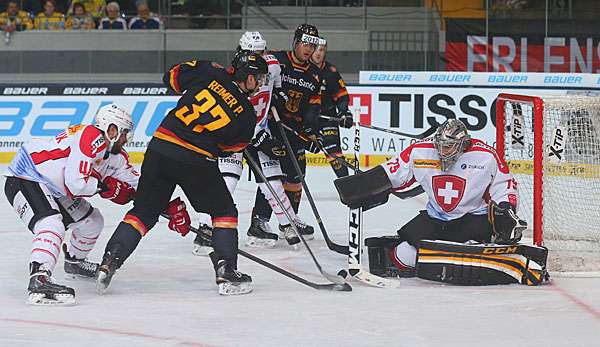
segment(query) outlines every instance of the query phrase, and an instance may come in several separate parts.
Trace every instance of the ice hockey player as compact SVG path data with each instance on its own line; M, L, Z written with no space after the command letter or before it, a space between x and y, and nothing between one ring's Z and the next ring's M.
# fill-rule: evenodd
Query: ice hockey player
M134 206L125 216L108 242L96 281L97 290L101 293L106 290L115 272L133 252L142 238L156 223L161 213L169 216L169 228L185 236L189 231L190 218L183 201L177 198L169 202L176 185L182 189L195 211L208 213L211 217L213 226L212 241L214 251L211 255L215 271L219 293L223 295L243 294L252 291L252 280L250 276L237 270L238 235L237 230L237 210L218 167L217 157L241 151L248 145L253 136L256 123L256 114L248 97L259 90L267 75L267 64L261 56L255 53L245 52L234 57L231 70L227 70L215 63L193 60L173 66L164 76L163 81L178 93L184 92L174 109L169 112L155 132L149 144L142 164L140 182L134 200Z
M339 120L323 119L319 119L319 132L320 140L327 154L338 157L342 156L339 127L351 128L353 124L353 119L352 114L348 111L349 98L345 83L340 74L335 66L326 60L327 48L327 42L322 36L319 44L311 57L311 62L320 69L323 88L321 92L321 114L327 117L336 118ZM332 157L328 156L326 157L337 177L343 177L348 175L348 168Z
M275 103L283 99L281 88L281 69L278 61L273 55L266 51L267 42L259 32L245 32L240 38L236 54L242 51L251 51L261 55L268 64L268 83L262 86L258 92L250 98L257 114L257 122L253 139L248 147L248 151L261 166L263 172L283 203L283 208L278 204L276 199L259 177L255 177L260 190L266 197L275 214L279 224L279 228L288 244L295 245L299 243L299 239L286 216L283 209L293 218L299 231L308 227L295 213L285 192L282 181L283 175L280 165L279 160L288 156L284 145L276 138L271 135L268 119L273 92L278 98ZM252 247L273 247L278 239L278 235L272 232L268 224L269 220L253 213L250 226L247 232L248 237L246 245ZM232 195L239 180L243 170L241 153L235 153L227 158L219 158L219 168ZM194 241L193 255L208 255L211 247L198 235ZM210 232L207 223L201 223L202 228ZM312 232L305 231L305 234L312 236Z
M318 30L314 25L302 24L295 31L291 51L278 51L272 53L279 62L281 69L282 90L273 93L276 108L283 123L295 130L316 139L321 101L321 85L320 70L309 61L320 40ZM319 151L318 146L311 142L307 143L288 131L287 135L294 153L288 153L288 157L280 160L282 170L285 175L284 188L291 202L294 211L297 215L302 193L302 185L301 180L292 163L291 156L295 156L304 175L306 168L305 149L315 153ZM257 191L253 215L257 215L266 220L270 219L272 208L261 192ZM314 227L303 225L299 232L306 238L312 238L314 233ZM282 137L278 130L273 132L276 138Z
M61 245L65 255L64 270L68 276L94 278L99 265L86 260L104 226L103 215L85 199L98 193L101 197L122 205L129 202L135 192L139 175L129 163L127 154L122 148L132 137L133 126L130 114L113 104L100 107L95 117L93 125L81 125L71 126L50 140L32 140L21 146L6 173L5 194L18 216L33 234L33 241L30 262L30 277L28 289L28 303L36 305L67 305L75 303L75 293L72 288L55 283L51 276L59 257ZM71 231L68 250L63 242L66 229Z
M426 208L399 230L397 237L373 238L366 244L382 254L370 254L371 271L384 273L390 262L399 269L394 275L414 276L417 250L422 240L441 240L463 243L471 240L482 243L490 242L514 244L520 240L522 231L526 228L526 223L518 218L515 213L517 202L517 184L503 158L498 157L494 149L481 141L470 137L462 121L450 118L440 126L433 137L414 143L394 158L366 172L336 180L336 186L344 203L352 207L372 207L385 202L393 189L401 189L416 182L423 187L429 199ZM358 191L355 187L365 187Z

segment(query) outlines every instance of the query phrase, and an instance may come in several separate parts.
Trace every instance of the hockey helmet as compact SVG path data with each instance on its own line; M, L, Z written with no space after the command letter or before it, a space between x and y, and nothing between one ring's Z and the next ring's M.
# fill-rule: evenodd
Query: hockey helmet
M247 30L240 38L239 42L238 51L241 50L258 51L262 51L266 50L266 42L260 33L256 31L251 32Z
M103 131L107 138L109 143L108 146L108 150L110 153L115 144L118 141L122 134L125 134L128 143L133 139L133 124L131 115L127 112L114 104L110 104L104 106L99 109L94 118L94 126ZM112 139L108 139L108 130L111 124L117 127L117 135Z
M267 83L266 78L268 74L268 66L266 62L260 54L251 51L241 50L235 54L232 62L232 66L234 70L233 73L235 80L240 81L246 81L248 76L249 75L253 75L257 82L257 89Z
M318 45L320 44L320 40L319 33L317 29L314 25L306 24L300 24L295 31L293 41L294 45L299 42L307 44Z
M457 160L460 156L470 145L471 138L464 123L457 119L449 119L439 126L434 136L434 145L441 159L441 167L442 171L447 171Z

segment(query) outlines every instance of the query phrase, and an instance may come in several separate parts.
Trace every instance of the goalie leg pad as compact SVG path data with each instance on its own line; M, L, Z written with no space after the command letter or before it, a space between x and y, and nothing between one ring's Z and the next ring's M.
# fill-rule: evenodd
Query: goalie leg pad
M334 184L340 197L341 202L352 209L363 208L364 211L383 204L387 202L392 188L392 185L384 169L380 165L369 170L334 180Z
M512 245L482 244L468 244L443 241L425 240L420 242L417 257L417 277L430 280L460 285L490 285L518 283L528 285L538 285L550 279L546 269L547 248L520 244Z
M369 272L375 275L383 277L414 277L415 273L413 268L406 268L408 267L399 268L393 260L397 246L402 243L403 240L398 236L385 236L381 237L373 237L365 239L365 245L367 246L369 259ZM407 244L405 241L403 244Z

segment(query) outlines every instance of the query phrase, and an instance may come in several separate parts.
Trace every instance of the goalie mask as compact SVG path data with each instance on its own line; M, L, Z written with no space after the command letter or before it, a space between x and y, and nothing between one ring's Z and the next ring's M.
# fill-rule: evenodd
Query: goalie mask
M441 167L442 171L448 171L460 156L470 145L471 138L467 131L466 127L462 121L455 119L449 119L439 126L434 136L434 145L441 159Z
M115 146L123 134L129 143L133 137L133 122L130 114L114 104L110 104L104 106L99 109L94 118L94 126L103 131L108 141L108 148L107 152L114 153L119 151L122 148ZM108 136L108 132L111 125L115 125L118 135L111 139Z

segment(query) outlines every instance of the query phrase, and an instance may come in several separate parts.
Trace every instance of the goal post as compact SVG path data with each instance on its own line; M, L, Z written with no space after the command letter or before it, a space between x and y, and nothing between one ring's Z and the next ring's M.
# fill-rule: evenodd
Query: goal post
M496 101L496 148L499 155L504 157L516 179L519 196L517 214L529 223L534 243L548 247L555 260L554 270L567 271L600 271L600 97L567 95L557 96L531 96L511 94L499 94Z

